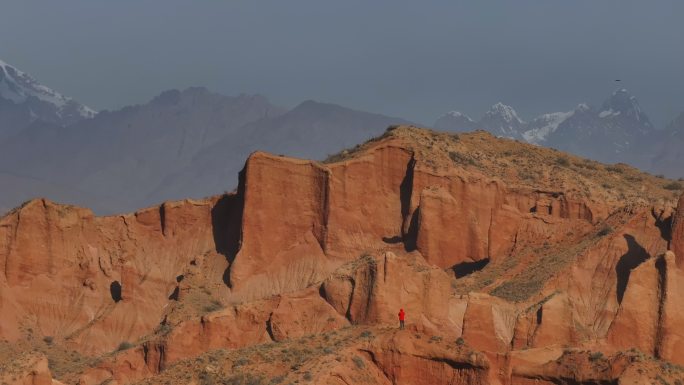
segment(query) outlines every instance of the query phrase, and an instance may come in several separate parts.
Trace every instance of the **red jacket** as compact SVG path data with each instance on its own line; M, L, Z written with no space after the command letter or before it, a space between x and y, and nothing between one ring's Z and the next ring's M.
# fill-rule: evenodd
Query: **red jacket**
M401 309L398 315L400 321L404 321L405 319L405 313L403 309Z

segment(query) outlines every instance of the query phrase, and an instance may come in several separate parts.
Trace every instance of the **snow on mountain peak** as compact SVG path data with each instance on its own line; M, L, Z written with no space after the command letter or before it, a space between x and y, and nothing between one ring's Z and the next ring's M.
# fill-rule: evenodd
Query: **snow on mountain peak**
M447 131L466 131L474 129L477 123L467 115L459 111L454 110L446 113L438 118L434 125L435 128Z
M0 60L0 98L8 99L17 104L23 103L31 98L35 98L41 101L55 106L57 116L71 115L76 114L83 118L92 118L97 113L93 109L78 103L72 99L57 92L39 83L28 74Z
M464 114L459 111L451 111L447 112L447 115L454 117L460 117L464 115Z
M459 111L453 110L455 111L450 111L445 114L447 116L454 118L460 118L469 121L474 121L468 115Z
M589 105L585 103L581 103L576 106L575 111L580 112L585 112L590 110L591 109Z
M520 119L516 112L512 107L502 103L498 102L492 106L486 114L486 116L491 117L498 116L502 118L505 122L510 123L514 122L518 124L524 123L522 119Z
M569 118L574 115L575 111L571 111L567 112L559 112L543 114L536 118L531 122L529 124L530 129L522 133L523 138L528 142L534 144L539 144L545 141L549 135L556 131L561 124Z
M603 104L598 116L601 118L611 118L619 116L629 119L634 119L642 125L644 130L650 130L652 126L647 116L642 111L637 99L629 93L626 89L622 88L615 91L612 94Z

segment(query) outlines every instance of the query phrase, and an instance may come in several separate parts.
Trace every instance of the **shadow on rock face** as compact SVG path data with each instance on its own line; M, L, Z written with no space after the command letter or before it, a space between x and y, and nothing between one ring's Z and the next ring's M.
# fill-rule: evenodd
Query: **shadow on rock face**
M216 251L225 256L229 264L223 275L223 281L226 286L230 287L230 268L239 249L241 237L241 227L244 204L244 169L239 176L239 183L237 193L223 195L211 210L212 226L212 230Z
M488 258L477 261L471 262L464 262L454 265L452 268L457 278L461 278L481 270L490 262L490 258Z
M112 299L116 302L118 302L122 300L122 289L121 284L117 281L113 281L110 285L110 292Z
M626 234L624 236L628 246L628 250L625 254L621 256L615 268L617 279L617 300L620 305L622 301L629 279L632 270L651 257L649 253L640 245L632 235Z

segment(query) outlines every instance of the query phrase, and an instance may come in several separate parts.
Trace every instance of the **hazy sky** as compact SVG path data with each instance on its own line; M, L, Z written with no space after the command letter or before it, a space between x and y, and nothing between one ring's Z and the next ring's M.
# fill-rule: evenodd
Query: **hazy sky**
M124 105L144 102L165 89L202 85L223 94L261 93L287 108L309 98L402 117L431 125L441 113L457 108L476 118L497 100L513 105L525 119L542 112L570 109L582 101L598 104L617 87L617 77L639 100L658 127L684 110L684 1L570 0L433 1L373 0L275 0L271 1L189 0L2 0L0 7L0 58L34 75L40 81L97 109L114 109Z

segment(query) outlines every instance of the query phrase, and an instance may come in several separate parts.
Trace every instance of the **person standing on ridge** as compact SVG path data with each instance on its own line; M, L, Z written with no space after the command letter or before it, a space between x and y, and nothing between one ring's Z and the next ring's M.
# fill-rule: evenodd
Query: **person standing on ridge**
M402 330L404 329L405 321L405 313L403 308L401 308L398 314L399 319L400 323L400 329Z

